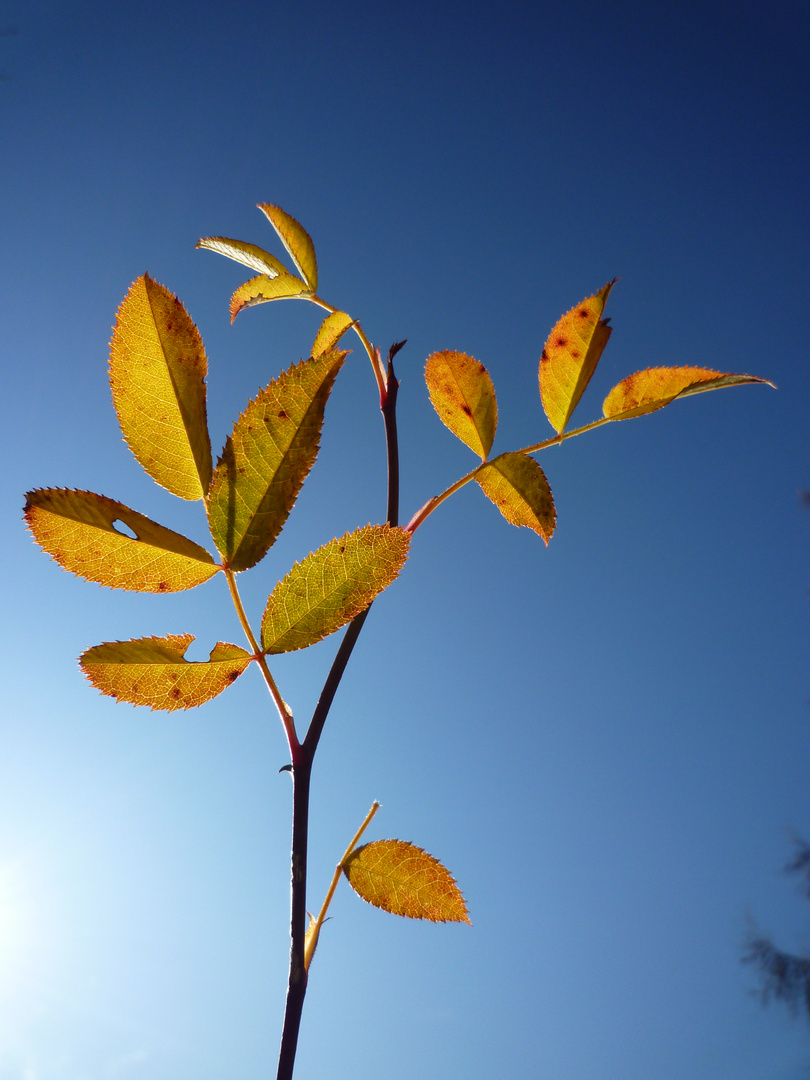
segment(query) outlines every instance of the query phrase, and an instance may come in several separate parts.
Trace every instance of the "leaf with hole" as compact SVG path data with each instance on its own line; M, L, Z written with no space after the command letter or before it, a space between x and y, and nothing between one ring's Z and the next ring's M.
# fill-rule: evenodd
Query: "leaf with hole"
M96 689L120 702L149 706L153 710L190 709L214 698L234 682L251 662L251 655L236 645L218 642L211 652L208 661L196 662L187 661L183 656L195 637L190 634L143 638L122 642L108 642L88 649L81 656L79 661L82 671Z
M191 500L203 499L211 479L211 449L207 426L205 377L208 365L199 332L178 298L146 274L136 280L119 308L111 342L109 373L113 399L123 436L138 461L153 479L178 497Z
M263 618L261 636L263 650L268 653L282 653L304 648L335 632L368 607L375 597L397 577L407 557L411 536L403 529L386 525L369 525L328 543L295 565L270 594Z
M489 454L497 428L497 404L492 381L485 367L472 357L460 352L447 350L433 353L426 362L425 377L431 402L443 423L463 442L484 460Z
M263 249L252 244L221 237L205 237L197 243L196 248L209 250L219 253L268 277L274 278L282 274L287 274L287 270L279 260Z
M539 381L541 400L548 419L558 434L562 433L581 398L594 372L612 331L607 320L601 318L609 294L616 279L597 293L578 304L559 320L552 331L543 350L539 366Z
M318 275L316 258L313 243L308 233L294 218L279 207L271 204L259 204L259 209L267 216L299 272L306 282L309 289L314 293L317 289Z
M347 353L333 351L293 366L274 380L251 401L237 422L216 467L208 505L209 524L215 544L229 568L235 571L248 569L263 558L283 527L303 483L316 458L327 399Z
M395 839L370 842L355 849L343 864L344 874L352 887L362 899L385 911L405 917L442 922L452 921L470 923L465 901L451 874L438 860L415 845Z
M187 538L162 526L116 501L90 492L67 489L39 489L26 495L25 518L35 540L65 569L83 578L106 586L144 592L174 592L192 588L206 581L221 569L206 550ZM118 522L135 534L135 538L116 528Z
M513 452L498 456L476 472L475 478L485 494L498 508L507 521L516 526L524 526L533 530L548 544L556 525L556 513L550 487L541 467L534 459L523 453Z
M653 368L637 372L625 379L611 390L603 404L603 415L610 420L620 420L640 416L661 408L678 398L726 387L756 383L775 386L764 378L743 374L722 373L709 369L685 366Z

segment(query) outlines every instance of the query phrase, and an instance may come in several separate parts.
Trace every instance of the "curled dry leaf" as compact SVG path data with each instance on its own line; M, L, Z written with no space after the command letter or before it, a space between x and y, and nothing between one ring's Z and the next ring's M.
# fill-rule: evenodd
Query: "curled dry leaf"
M431 402L443 423L463 442L484 460L490 452L497 427L497 404L492 381L485 367L466 353L447 350L433 353L426 362L425 377Z
M442 863L415 845L394 839L373 842L356 848L343 864L343 870L351 886L364 900L388 912L406 917L445 922L450 921L470 923L465 901L452 876Z
M25 518L36 541L66 570L102 585L136 591L162 593L190 589L209 579L221 568L206 550L187 538L160 525L116 501L90 492L65 489L41 489L27 493ZM116 528L116 522L120 522L135 533L135 539Z
M136 639L124 642L109 642L87 649L78 660L83 672L97 690L120 701L166 711L195 707L215 697L235 681L251 661L251 655L238 646L220 642L211 650L209 661L193 662L185 660L184 655L194 638L191 634Z

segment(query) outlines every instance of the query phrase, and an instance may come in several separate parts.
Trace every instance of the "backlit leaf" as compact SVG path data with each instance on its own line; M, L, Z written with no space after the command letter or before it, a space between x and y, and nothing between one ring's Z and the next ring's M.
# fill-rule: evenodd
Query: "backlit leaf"
M309 235L297 221L279 207L271 204L260 204L259 207L270 221L293 261L297 269L313 293L317 290L318 273L314 246Z
M242 309L262 303L285 298L303 297L312 295L304 281L297 276L283 272L272 278L264 274L251 279L235 290L231 298L229 310L232 323Z
M425 376L431 402L443 423L462 441L484 460L489 454L497 427L497 404L492 381L485 367L467 354L454 351L442 351L431 354L426 363Z
M147 592L172 592L189 589L209 579L220 569L207 551L187 538L160 525L114 500L88 492L63 489L41 489L26 494L25 518L35 539L63 568L88 580L112 587ZM137 540L114 527L119 521L137 535Z
M207 426L205 379L207 363L200 335L179 299L146 274L136 280L119 308L111 345L109 372L114 404L124 438L141 466L160 484L182 499L201 499L207 491L211 476L211 450Z
M660 409L677 398L726 387L754 383L762 383L773 386L768 380L746 374L728 374L701 368L685 366L653 368L638 372L626 378L611 390L603 404L603 415L616 421L638 416Z
M352 887L362 899L388 912L402 916L443 922L452 921L470 923L464 898L450 873L440 862L417 846L398 840L380 840L356 848L343 865L344 873Z
M262 623L262 649L269 653L282 653L307 647L336 631L369 606L373 599L397 577L407 556L411 536L401 528L377 524L363 528L331 541L295 565L270 594Z
M478 471L475 477L485 494L498 508L507 521L514 525L528 527L541 536L547 545L555 529L556 515L551 489L541 468L535 460L527 455L515 452L500 455Z
M542 404L550 422L559 435L564 430L594 372L611 332L608 321L601 318L614 279L597 293L581 302L558 321L544 347L539 366L539 381Z
M209 525L216 545L229 567L235 571L245 570L260 561L279 534L301 487L317 455L326 402L338 372L347 353L333 351L293 366L268 385L247 407L237 422L216 467L208 505Z
M231 259L272 278L288 272L282 263L272 255L256 245L220 237L207 237L202 239L197 243L196 247L210 250L222 254Z
M312 349L311 356L316 357L334 348L344 334L354 323L351 316L341 311L336 311L331 313L325 318L318 331Z
M241 647L220 642L211 650L209 661L191 662L184 659L184 655L195 636L189 634L104 643L86 650L78 660L83 672L95 688L119 701L148 706L153 710L186 709L197 706L215 697L235 681L251 661L250 655Z

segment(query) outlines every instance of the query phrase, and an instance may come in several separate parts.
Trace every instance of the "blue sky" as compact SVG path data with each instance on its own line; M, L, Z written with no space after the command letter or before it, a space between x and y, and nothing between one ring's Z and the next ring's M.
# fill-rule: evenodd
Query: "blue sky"
M420 528L405 572L373 609L326 728L314 770L310 906L317 909L339 855L374 799L383 803L369 836L414 840L446 862L465 892L474 928L408 923L369 908L341 885L312 970L296 1073L300 1079L527 1076L551 1080L798 1080L810 1068L810 1040L801 1022L759 1004L739 955L749 917L791 949L810 947L810 909L780 868L790 853L790 830L809 835L810 678L807 655L810 516L799 495L810 483L807 426L808 53L810 18L805 2L482 4L121 4L0 2L0 49L2 420L8 456L0 479L5 608L0 726L0 1080L249 1080L274 1074L286 976L290 788L282 732L255 672L197 712L166 715L114 704L82 680L74 659L90 644L151 634L194 632L200 659L217 639L242 643L222 581L163 598L108 591L66 575L32 544L20 521L25 490L66 485L103 493L205 543L200 506L180 503L144 475L120 438L105 376L111 323L132 279L146 271L179 295L200 328L209 356L209 420L216 448L251 395L309 350L320 313L302 302L261 306L228 325L227 298L247 274L193 244L203 235L235 236L280 251L256 203L276 202L298 218L316 241L323 297L357 317L376 344L409 339L398 359L403 518L475 464L431 410L421 375L425 357L437 349L463 349L489 367L499 399L498 453L551 435L537 396L537 358L560 314L619 275L607 308L615 331L576 418L594 419L613 384L645 366L688 364L759 374L778 384L693 397L654 415L600 430L540 456L555 494L559 526L550 546L507 525L479 492L467 487ZM275 549L241 587L252 616L291 564L334 535L385 517L382 431L371 373L356 349L330 399L321 456ZM335 638L274 665L281 691L302 719L311 710L337 643Z

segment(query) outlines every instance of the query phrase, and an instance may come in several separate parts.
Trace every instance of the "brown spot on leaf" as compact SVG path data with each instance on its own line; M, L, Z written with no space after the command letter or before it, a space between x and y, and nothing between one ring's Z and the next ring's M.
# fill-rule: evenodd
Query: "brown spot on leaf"
M567 345L567 341L564 336L560 335L555 342L558 347L564 347Z
M170 693L173 699L178 700L181 696L181 690L177 687L173 687Z
M472 411L470 407L465 402L460 405L462 410L467 416L472 417Z
M157 584L157 592L164 592L168 590L169 586L167 582L162 581Z
M227 680L230 685L238 678L240 674L240 670L235 670L227 673Z

